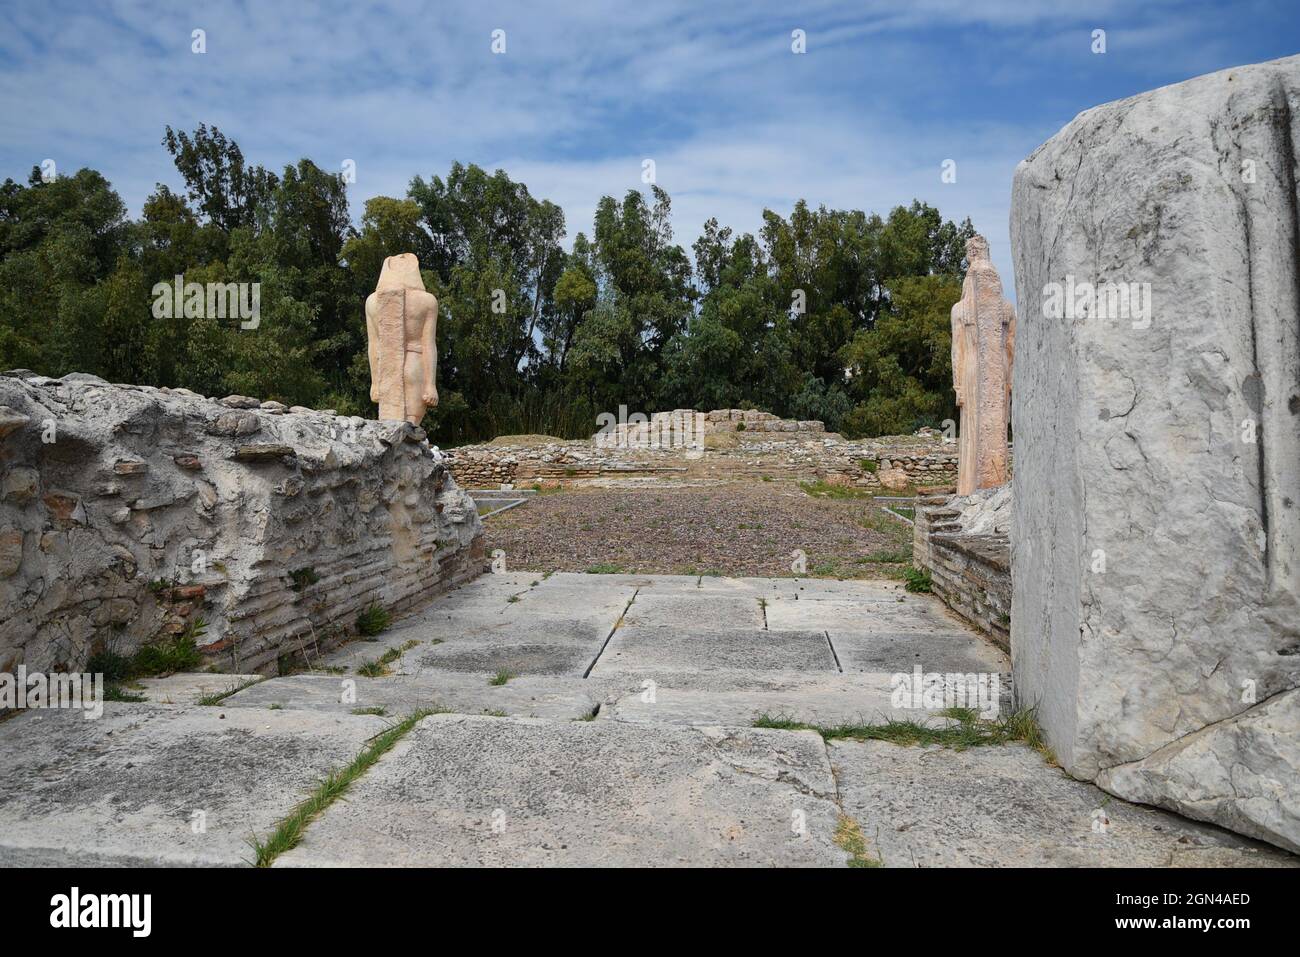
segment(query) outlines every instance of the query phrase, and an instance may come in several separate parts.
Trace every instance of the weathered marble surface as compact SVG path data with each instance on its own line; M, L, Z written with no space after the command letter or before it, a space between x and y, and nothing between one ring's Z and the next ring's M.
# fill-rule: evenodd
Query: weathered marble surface
M1007 482L1009 457L1007 437L1015 331L1015 309L1003 296L1001 280L990 258L987 240L976 234L966 241L968 268L963 280L962 297L951 309L953 381L960 413L959 436L958 495L970 495L978 489L998 486Z
M428 409L437 405L436 374L437 361L436 332L438 300L424 288L417 257L412 253L403 253L385 258L375 291L366 300L365 306L372 401L377 402L379 420L405 420L418 427Z
M459 489L421 430L408 424L350 418L237 396L211 400L184 390L110 384L92 376L73 374L57 380L17 372L0 375L0 485L0 671L25 663L30 670L77 669L98 649L129 655L146 640L178 632L200 616L207 624L198 642L210 662L229 671L250 671L274 665L279 655L299 653L352 626L358 610L373 601L393 610L413 605L483 568L481 525L472 500Z
M1012 648L1020 702L1036 706L1050 744L1073 775L1097 781L1118 795L1162 805L1294 848L1300 833L1300 539L1300 234L1296 174L1300 136L1300 56L1216 73L1085 111L1020 165L1014 180L1011 226L1020 320L1013 417L1015 440ZM1089 306L1083 283L1117 284Z

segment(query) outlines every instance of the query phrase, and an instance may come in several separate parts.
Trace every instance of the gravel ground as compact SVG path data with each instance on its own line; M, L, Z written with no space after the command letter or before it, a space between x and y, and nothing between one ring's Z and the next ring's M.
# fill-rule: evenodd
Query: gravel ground
M818 498L792 484L754 482L691 487L613 488L572 488L539 494L523 505L485 520L487 550L504 549L508 569L543 571L587 571L744 576L791 576L794 549L804 551L808 576L854 578L899 577L911 554L912 526L874 506L869 498Z

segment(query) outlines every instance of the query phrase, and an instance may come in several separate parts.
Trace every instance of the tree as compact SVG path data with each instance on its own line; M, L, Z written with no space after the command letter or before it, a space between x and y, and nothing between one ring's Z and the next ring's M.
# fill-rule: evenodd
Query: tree
M939 426L944 418L955 418L955 400L951 385L951 309L962 293L959 279L949 275L932 275L895 280L890 287L890 308L871 329L860 332L844 351L844 362L850 373L850 392L860 401L845 418L845 432L858 435L907 434L924 425Z
M193 135L166 127L163 143L186 183L189 199L197 204L200 213L224 233L255 224L258 211L277 186L277 178L260 166L245 166L241 149L217 128L200 124Z

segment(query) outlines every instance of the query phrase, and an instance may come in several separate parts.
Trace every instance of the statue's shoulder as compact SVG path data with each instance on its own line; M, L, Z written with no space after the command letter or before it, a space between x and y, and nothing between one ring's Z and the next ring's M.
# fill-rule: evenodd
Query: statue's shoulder
M368 317L374 316L378 305L377 293L371 292L367 297L364 304L365 312Z
M433 294L423 290L410 290L408 294L408 301L417 306L427 308L436 308L438 304L438 300Z

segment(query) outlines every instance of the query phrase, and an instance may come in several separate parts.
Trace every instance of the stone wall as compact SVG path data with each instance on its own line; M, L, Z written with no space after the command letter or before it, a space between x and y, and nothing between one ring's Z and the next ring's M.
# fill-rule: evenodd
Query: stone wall
M847 441L832 433L808 433L797 438L747 431L741 433L707 434L702 448L606 447L588 439L530 445L473 445L445 451L448 463L462 485L468 488L495 488L504 483L521 486L623 476L653 476L718 480L773 478L804 481L823 481L887 493L909 487L941 487L955 484L957 459L956 446L933 434Z
M1300 851L1300 328L1300 218L1296 178L1300 135L1300 56L1205 76L1083 112L1020 165L1014 178L1011 232L1020 313L1013 390L1017 461L1013 484L1014 516L1012 646L1016 694L1022 704L1035 706L1048 741L1067 770L1127 799L1162 806Z
M705 436L720 433L798 433L804 436L816 436L825 432L824 422L813 420L794 420L782 419L771 413L756 410L726 409L701 412L690 409L677 410L653 413L646 421L620 422L597 432L591 439L598 446L604 448L671 448L700 443Z
M1009 485L982 491L965 498L951 498L932 504L918 504L914 523L913 566L930 573L933 593L957 613L983 631L1001 648L1009 651L1012 590L1009 536L1010 511Z
M91 654L104 649L128 656L143 644L183 630L200 617L207 625L197 642L208 663L227 670L265 669L312 641L325 644L352 630L358 610L373 602L393 611L416 605L454 583L477 574L483 566L482 530L473 502L461 491L421 430L403 423L368 421L235 396L218 401L183 390L109 384L95 377L71 374L60 381L14 371L0 376L0 669L69 670L83 667Z

